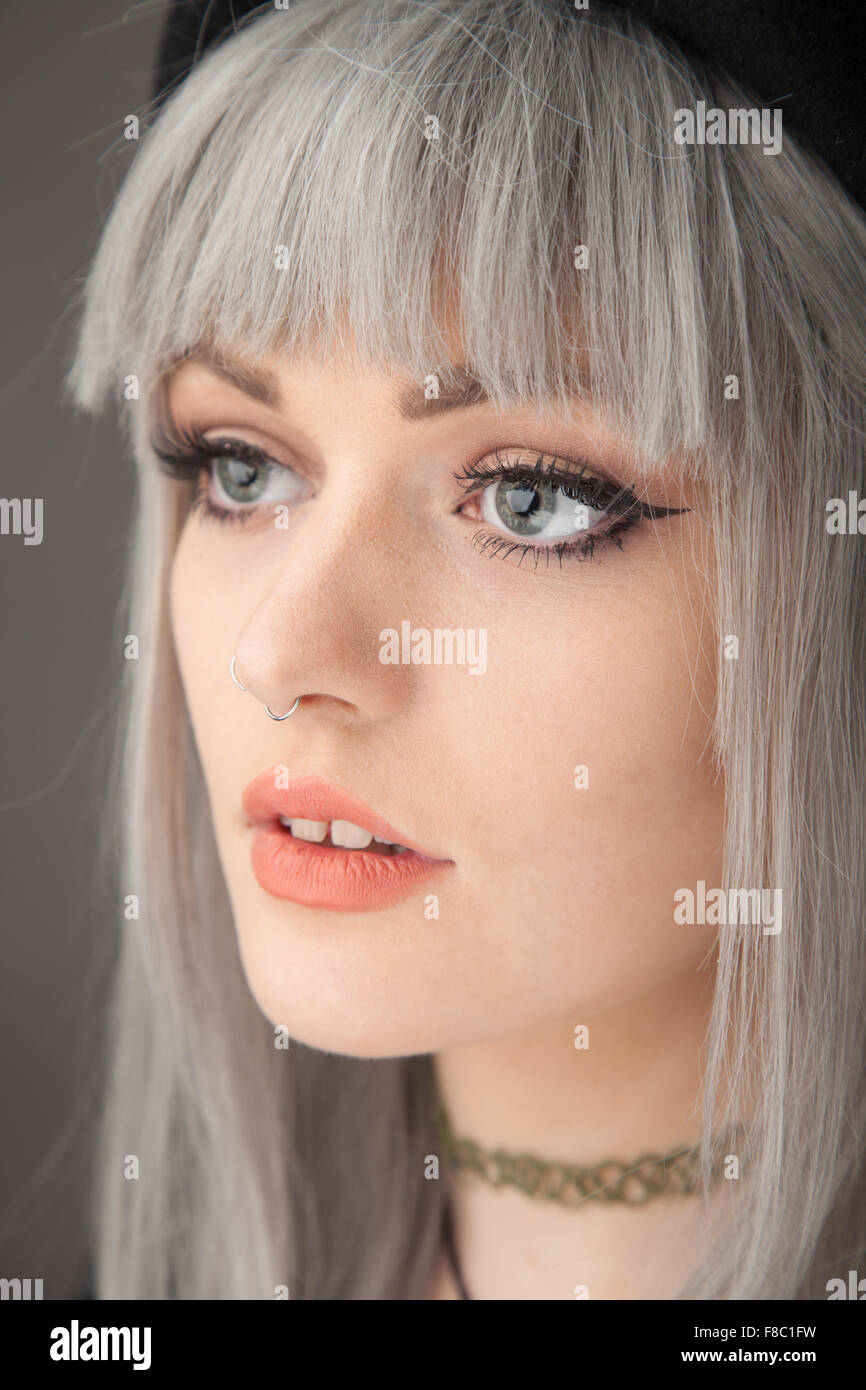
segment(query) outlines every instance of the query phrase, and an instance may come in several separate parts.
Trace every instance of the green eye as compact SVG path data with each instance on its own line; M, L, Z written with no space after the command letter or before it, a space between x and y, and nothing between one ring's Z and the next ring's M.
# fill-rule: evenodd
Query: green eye
M526 484L504 481L496 486L494 499L496 511L501 521L517 534L532 535L539 534L552 519L556 511L556 492L550 485L543 482Z
M483 490L480 500L482 518L493 524L504 527L510 535L547 540L574 536L591 530L605 520L605 509L577 501L554 482L543 479L505 479Z
M236 457L226 456L216 460L215 476L219 486L230 499L238 503L253 503L259 500L266 489L269 481L269 468L260 464L255 464Z

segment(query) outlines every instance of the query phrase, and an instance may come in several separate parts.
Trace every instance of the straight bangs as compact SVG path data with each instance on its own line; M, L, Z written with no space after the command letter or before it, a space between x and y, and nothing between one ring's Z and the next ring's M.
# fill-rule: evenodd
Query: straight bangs
M727 167L719 147L684 148L673 141L674 113L708 94L705 87L642 26L625 17L515 0L447 0L437 5L388 0L371 12L362 0L297 0L290 9L265 13L202 61L149 129L111 216L91 282L72 385L78 403L93 409L118 383L118 363L151 388L174 363L203 349L255 362L264 353L346 355L380 370L399 370L422 385L433 373L447 389L457 331L462 356L495 404L587 399L649 465L674 452L699 469L699 455L718 454L733 426L724 395L725 374L736 372L744 389L736 429L756 411L742 265ZM789 152L771 160L749 147L729 152L734 166L747 160L770 183ZM765 334L783 312L770 275L758 291Z

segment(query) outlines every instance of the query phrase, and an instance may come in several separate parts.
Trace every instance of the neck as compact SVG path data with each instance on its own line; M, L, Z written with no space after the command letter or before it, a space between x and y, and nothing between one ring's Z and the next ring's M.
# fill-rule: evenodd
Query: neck
M435 1057L436 1082L454 1134L485 1146L588 1166L614 1157L629 1162L650 1151L662 1154L697 1140L700 1132L700 1059L712 998L713 978L693 972L611 1011L584 1019L571 1018L531 1036L491 1040L444 1051ZM586 1204L575 1210L457 1177L452 1188L456 1240L466 1281L474 1297L575 1297L574 1287L590 1285L592 1297L665 1297L659 1286L672 1287L687 1273L687 1260L698 1255L706 1215L700 1198L658 1198L639 1209ZM575 1028L586 1021L589 1046L575 1048ZM623 1292L643 1287L649 1281L651 1289L647 1294ZM644 1247L644 1272L634 1251Z

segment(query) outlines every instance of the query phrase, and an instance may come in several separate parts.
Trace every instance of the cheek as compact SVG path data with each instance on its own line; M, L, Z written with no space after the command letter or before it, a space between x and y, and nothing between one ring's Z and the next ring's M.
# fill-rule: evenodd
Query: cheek
M725 788L711 761L715 682L714 661L701 649L700 624L688 616L702 612L701 596L685 579L666 574L664 584L647 584L638 594L618 580L565 593L561 612L549 606L544 621L510 626L492 623L488 675L482 679L484 713L464 711L473 734L464 781L474 823L484 825L490 858L478 861L477 893L498 933L505 922L514 957L525 961L537 990L555 988L558 969L568 991L579 979L588 999L613 1001L607 992L639 988L701 959L709 943L704 933L687 934L674 923L674 890L720 876Z
M716 677L715 660L705 641L710 628L700 593L689 587L688 576L667 571L661 576L645 566L640 589L611 577L563 588L560 603L539 602L538 611L513 609L490 613L487 673L476 680L454 681L449 692L460 706L452 729L454 744L466 752L465 781L486 797L501 835L511 826L543 855L548 843L561 852L578 826L598 852L609 835L618 851L641 848L624 841L624 828L639 828L651 844L709 800L716 808L722 793L711 762Z

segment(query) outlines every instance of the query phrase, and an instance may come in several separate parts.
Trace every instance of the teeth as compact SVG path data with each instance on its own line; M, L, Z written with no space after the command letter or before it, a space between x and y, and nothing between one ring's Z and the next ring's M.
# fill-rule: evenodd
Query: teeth
M321 842L326 838L328 831L328 822L320 822L302 819L291 819L287 821L281 817L281 821L288 826L294 837L310 842Z
M289 829L294 837L311 843L321 843L327 840L330 830L330 842L333 846L349 849L365 849L373 842L388 848L395 854L408 853L406 847L373 834L352 822L341 820L330 822L321 822L297 818L289 818L281 815L278 820L285 828Z
M374 838L372 833L348 821L334 819L331 823L331 841L333 845L350 849L361 849L367 847Z

